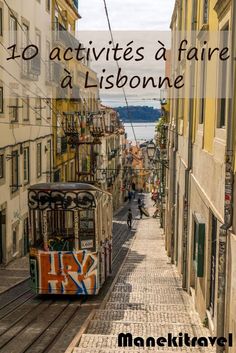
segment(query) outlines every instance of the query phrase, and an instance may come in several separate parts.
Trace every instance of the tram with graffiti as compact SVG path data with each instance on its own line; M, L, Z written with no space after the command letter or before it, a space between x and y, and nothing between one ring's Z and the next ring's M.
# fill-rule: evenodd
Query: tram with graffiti
M28 202L30 222L30 271L32 288L36 294L96 295L111 272L112 256L112 195L92 185L84 183L49 183L33 185L29 188L28 197Z

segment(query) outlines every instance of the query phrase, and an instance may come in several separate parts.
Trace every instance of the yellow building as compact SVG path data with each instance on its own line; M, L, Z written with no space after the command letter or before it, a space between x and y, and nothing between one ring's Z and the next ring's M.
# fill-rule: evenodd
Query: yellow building
M97 78L96 73L89 68L89 64L86 60L78 61L74 56L72 60L64 61L56 61L51 62L49 71L52 75L51 80L55 82L53 92L55 112L53 117L54 139L54 181L83 180L83 181L90 180L91 168L90 160L91 156L91 145L87 143L91 141L90 132L86 122L89 114L98 112L98 90L96 87L87 89L84 88L84 78L87 71L89 71L90 80L97 84ZM51 17L52 25L52 44L53 48L58 47L63 54L68 47L77 48L80 41L76 39L76 24L80 17L78 10L78 1L74 0L52 0L52 7ZM71 129L72 122L78 133L79 146L75 143L71 146L68 142L67 129L69 124ZM62 88L61 85L68 72L72 79L72 87Z
M215 59L207 62L193 61L188 65L186 60L178 62L172 54L171 75L182 74L188 77L183 98L176 98L174 90L170 104L169 136L168 147L169 169L167 179L168 194L166 215L168 219L168 223L165 229L167 248L168 253L182 275L184 288L191 294L201 318L209 327L211 332L219 336L226 335L230 327L231 333L235 328L235 312L236 308L232 297L236 291L231 287L234 282L232 272L235 266L231 261L234 245L234 236L229 237L229 231L231 227L232 175L233 166L231 141L235 141L235 129L232 129L234 116L233 111L233 101L220 96L217 100L219 93L229 92L230 84L230 78L235 70L235 66L231 66L229 61L223 65ZM187 36L188 31L192 32L191 45L196 47L200 50L207 47L207 43L215 31L218 35L216 43L231 47L235 45L235 8L235 3L229 0L225 1L213 0L188 1L176 0L171 23L172 35L172 50L175 54L180 30L183 38ZM234 311L225 309L230 300ZM235 353L235 348L230 351ZM227 248L229 252L227 257Z

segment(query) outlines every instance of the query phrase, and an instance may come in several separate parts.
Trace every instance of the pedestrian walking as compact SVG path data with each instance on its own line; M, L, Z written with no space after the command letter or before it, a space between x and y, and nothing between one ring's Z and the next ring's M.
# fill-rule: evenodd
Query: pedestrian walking
M131 209L130 208L128 209L127 222L128 228L131 229L132 227L132 221L133 217Z
M145 215L147 217L149 217L149 213L148 212L145 208L145 203L144 205L143 199L142 201L139 197L138 202L138 207L140 214L140 219L142 219L142 216Z
M132 196L132 194L130 190L128 193L128 198L129 202L131 202Z
M140 214L140 219L142 219L142 217L143 213L142 208L144 205L143 201L139 198L138 201L138 207Z

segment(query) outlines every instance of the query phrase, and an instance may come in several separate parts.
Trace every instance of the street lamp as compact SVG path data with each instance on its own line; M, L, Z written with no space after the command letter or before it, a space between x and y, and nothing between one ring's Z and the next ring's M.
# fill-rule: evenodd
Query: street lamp
M153 160L156 150L156 146L154 142L152 141L150 141L147 146L147 154L149 159L152 160Z

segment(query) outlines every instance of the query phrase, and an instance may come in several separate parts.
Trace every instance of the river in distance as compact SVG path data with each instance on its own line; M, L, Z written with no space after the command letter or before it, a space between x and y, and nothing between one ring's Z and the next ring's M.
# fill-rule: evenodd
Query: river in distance
M125 132L127 133L127 140L130 141L135 141L134 135L133 131L134 128L134 130L136 137L137 141L142 142L153 139L155 134L155 129L156 123L152 122L153 123L142 123L136 122L132 123L133 127L133 130L132 128L132 127L130 123L126 123L124 124L125 128Z

